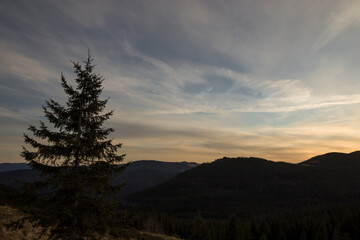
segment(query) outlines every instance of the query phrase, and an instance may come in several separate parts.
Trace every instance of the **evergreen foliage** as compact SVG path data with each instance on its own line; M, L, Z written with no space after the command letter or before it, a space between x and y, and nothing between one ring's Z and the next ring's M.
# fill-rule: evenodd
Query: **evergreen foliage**
M29 200L42 203L36 207L27 208L28 218L40 225L51 228L49 239L69 239L73 240L86 239L98 239L106 233L116 213L116 204L110 197L119 191L122 186L114 186L109 183L116 174L123 170L127 165L119 165L125 155L118 155L117 151L122 144L114 144L112 140L106 137L115 129L102 127L103 123L111 117L113 111L103 113L109 99L101 99L103 77L93 72L95 67L89 54L84 66L76 62L72 62L75 74L76 88L72 87L61 73L61 84L68 98L65 107L52 99L47 101L43 109L46 117L53 127L48 127L42 120L39 127L30 125L28 129L32 132L33 138L24 133L25 142L31 146L30 150L24 147L21 155L27 162L30 167L41 172L43 180L32 183L24 184L24 197Z
M282 239L299 240L332 240L356 240L360 239L360 200L354 201L344 202L322 205L316 205L299 209L294 209L283 212L279 212L260 215L254 215L250 217L240 217L233 215L226 219L205 218L199 213L190 218L182 218L167 216L169 215L154 212L149 215L136 215L139 219L135 220L138 222L151 218L160 231L168 235L176 236L182 239L191 240L207 239L208 240L238 240L278 240Z

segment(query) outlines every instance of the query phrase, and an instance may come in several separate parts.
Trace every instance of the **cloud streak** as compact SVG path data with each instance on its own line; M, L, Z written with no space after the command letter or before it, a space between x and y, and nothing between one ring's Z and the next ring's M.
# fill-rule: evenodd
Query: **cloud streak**
M114 137L125 144L124 150L130 160L151 158L165 160L210 161L221 156L257 156L296 162L329 151L356 151L358 106L360 102L360 71L356 64L360 59L360 54L355 51L360 40L359 19L360 4L356 1L289 0L250 1L246 0L220 3L206 0L168 2L160 0L150 1L105 1L19 2L4 0L0 13L0 83L1 161L22 161L14 152L22 143L20 134L28 125L41 117L41 105L50 97L62 103L66 100L58 80L61 71L69 81L74 77L69 59L82 61L90 48L97 64L96 71L105 77L103 97L111 97L108 108L116 111L109 125L117 129Z

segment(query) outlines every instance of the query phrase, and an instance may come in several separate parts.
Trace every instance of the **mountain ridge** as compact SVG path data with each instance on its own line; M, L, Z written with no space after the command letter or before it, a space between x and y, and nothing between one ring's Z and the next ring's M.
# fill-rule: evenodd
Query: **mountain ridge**
M30 169L30 167L25 163L0 163L0 172L11 171L25 169Z
M126 170L115 177L112 184L117 185L126 182L128 183L120 192L119 197L159 184L173 177L177 174L185 171L197 165L196 163L180 162L167 162L152 160L141 160L137 161L134 161ZM8 167L9 171L0 171L0 184L7 185L18 189L21 185L17 180L28 182L32 182L40 179L40 173L29 168L22 168L18 169L19 165L15 164L15 167L10 164L4 165Z
M150 160L141 160L133 162L127 170L119 175L114 181L115 184L129 182L130 189L124 188L121 195L126 203L137 206L142 209L160 211L177 214L192 215L197 212L203 212L213 215L226 217L229 213L246 214L253 212L262 212L280 208L289 208L334 201L343 201L354 198L360 198L360 151L349 153L341 153L333 152L313 157L305 161L298 163L277 162L255 157L221 158L209 163L205 163L198 165L196 163L180 162L175 163ZM4 178L8 180L12 178L4 175L30 170L19 170L12 172L0 172L0 184Z
M199 211L211 215L222 216L229 215L230 213L247 214L251 212L262 212L283 207L296 207L332 201L341 201L360 196L360 152L355 152L348 154L337 154L331 153L317 156L296 164L283 162L276 162L260 158L231 158L225 157L210 163L205 163L180 174L161 184L127 196L128 202L136 205L146 210L158 210L174 214L183 214L187 212L193 214Z
M314 166L315 165L319 166L324 165L329 165L329 164L333 165L344 166L355 165L360 166L360 151L355 151L350 153L332 152L321 155L316 156L309 159L305 161L299 163L299 164L304 165Z

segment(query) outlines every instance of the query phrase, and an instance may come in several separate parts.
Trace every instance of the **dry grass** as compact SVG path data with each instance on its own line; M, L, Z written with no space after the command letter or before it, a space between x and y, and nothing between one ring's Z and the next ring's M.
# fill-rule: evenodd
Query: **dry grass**
M31 240L35 239L44 240L46 239L48 235L41 236L42 231L43 229L39 227L35 227L31 224L29 222L25 222L23 228L19 229L8 229L5 225L24 217L24 214L18 210L7 206L0 206L0 240ZM158 234L151 233L147 232L137 232L136 235L140 236L139 238L135 237L131 238L122 238L120 237L116 238L108 236L103 239L105 240L136 240L140 239L159 240L180 240L179 238Z
M39 227L35 227L31 224L29 222L25 222L23 227L21 229L17 229L7 228L5 225L17 220L18 220L24 216L21 212L15 209L11 208L7 206L0 206L0 239L9 240L22 240L41 239L46 239L46 236L39 236L42 231L43 230Z
M182 240L179 238L174 237L161 234L157 234L146 232L141 232L146 235L146 234L151 236L161 238L163 240Z

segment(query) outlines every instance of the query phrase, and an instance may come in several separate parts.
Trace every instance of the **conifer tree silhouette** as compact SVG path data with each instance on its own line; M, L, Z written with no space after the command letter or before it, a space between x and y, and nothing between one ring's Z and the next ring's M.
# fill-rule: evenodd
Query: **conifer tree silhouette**
M28 208L27 212L31 221L46 227L50 227L49 239L69 239L73 240L86 239L97 239L105 234L116 211L116 205L111 196L120 190L122 186L114 186L109 184L115 175L126 168L127 164L120 165L125 155L118 155L117 150L121 148L121 144L114 144L112 139L108 139L108 135L115 129L103 127L103 123L111 117L113 111L103 113L109 99L101 99L103 77L94 73L94 67L90 53L83 66L77 62L71 61L76 75L76 88L72 87L61 73L61 84L67 96L67 100L64 106L51 99L47 101L43 108L45 116L52 127L48 127L44 122L40 121L40 127L30 125L28 130L32 132L32 137L24 133L25 143L30 145L31 149L23 147L21 155L32 169L38 170L44 178L40 181L23 185L27 195L40 202L41 206Z

